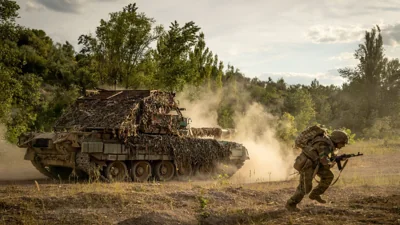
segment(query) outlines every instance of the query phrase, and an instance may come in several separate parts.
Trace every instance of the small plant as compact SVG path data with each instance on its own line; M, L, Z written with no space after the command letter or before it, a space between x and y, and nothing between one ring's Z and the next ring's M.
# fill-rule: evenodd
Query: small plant
M225 173L223 174L219 174L216 178L219 184L222 185L229 184L229 175Z
M210 216L210 213L206 211L204 211L199 215L203 218L206 218Z
M199 195L198 200L200 204L201 209L204 210L207 206L208 200L202 196L200 196Z
M200 204L200 208L203 210L207 207L208 199L207 200L204 196L203 198L204 192L204 190L202 189L200 190L200 194L197 198Z

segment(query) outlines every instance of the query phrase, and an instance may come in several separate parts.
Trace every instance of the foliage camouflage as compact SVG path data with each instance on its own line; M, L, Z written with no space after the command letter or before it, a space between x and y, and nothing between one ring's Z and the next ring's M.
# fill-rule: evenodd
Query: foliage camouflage
M229 171L225 171L226 175L231 175L239 169L248 157L247 149L239 143L219 140L234 135L233 131L216 128L189 128L188 119L183 116L176 102L174 93L154 90L128 90L114 91L102 90L90 90L87 95L80 97L55 123L55 133L27 133L20 136L19 147L27 148L25 160L31 160L33 164L40 172L49 177L54 178L61 173L64 180L71 173L78 173L83 172L90 177L109 180L112 175L110 171L114 164L118 167L112 171L125 171L123 177L128 177L134 180L146 181L147 177L139 179L136 175L127 176L128 171L138 171L136 166L146 162L155 170L154 175L160 179L159 165L173 163L177 171L194 171L198 173L216 174L221 164L229 166ZM175 169L172 169L171 175L167 180L171 179L175 174ZM168 165L164 169L168 170Z
M218 164L229 164L229 158L231 154L231 149L236 148L241 149L242 145L232 142L219 142L214 139L202 139L190 137L169 136L167 137L159 135L136 135L138 136L129 137L127 141L127 146L145 146L149 149L157 150L156 154L168 154L174 155L175 163L178 168L188 168L189 166L200 167L201 172L214 172ZM241 166L239 161L238 166Z
M78 131L82 131L94 128L108 130L115 130L119 131L118 135L130 136L138 133L138 128L145 132L149 132L149 129L157 129L157 127L151 127L154 123L156 119L161 119L164 127L168 129L167 133L176 133L170 125L172 117L158 118L155 117L156 114L161 117L167 114L178 107L173 100L174 94L162 92L145 90L141 91L121 91L99 90L93 92L88 96L79 99L56 121L55 126L56 130L65 129Z

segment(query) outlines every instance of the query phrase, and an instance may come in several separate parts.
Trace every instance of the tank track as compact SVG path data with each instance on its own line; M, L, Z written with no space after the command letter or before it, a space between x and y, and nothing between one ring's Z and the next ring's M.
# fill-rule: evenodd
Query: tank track
M90 161L90 157L89 154L80 152L76 154L76 168L82 171L87 174L90 178L92 180L99 180L108 182L109 180L101 174L101 167Z
M43 164L42 164L36 160L31 160L32 165L42 174L49 178L53 179L57 179L57 177L44 167Z

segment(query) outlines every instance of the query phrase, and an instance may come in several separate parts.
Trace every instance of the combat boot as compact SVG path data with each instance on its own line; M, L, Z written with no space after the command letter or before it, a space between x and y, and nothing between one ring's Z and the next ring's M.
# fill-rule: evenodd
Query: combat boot
M326 201L322 199L320 195L314 195L310 194L309 197L310 199L318 201L320 203L325 204L326 202Z
M300 211L299 207L298 209L296 205L298 205L294 203L290 200L288 200L285 206L285 208L289 211L294 212L298 212Z

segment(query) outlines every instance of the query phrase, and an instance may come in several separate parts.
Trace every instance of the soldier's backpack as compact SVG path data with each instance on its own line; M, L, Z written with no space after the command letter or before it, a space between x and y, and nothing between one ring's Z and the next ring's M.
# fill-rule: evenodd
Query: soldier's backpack
M319 125L315 125L309 127L303 131L296 137L295 142L295 148L299 148L302 149L306 147L312 140L318 136L323 136L327 134L327 130L326 129L319 126Z

